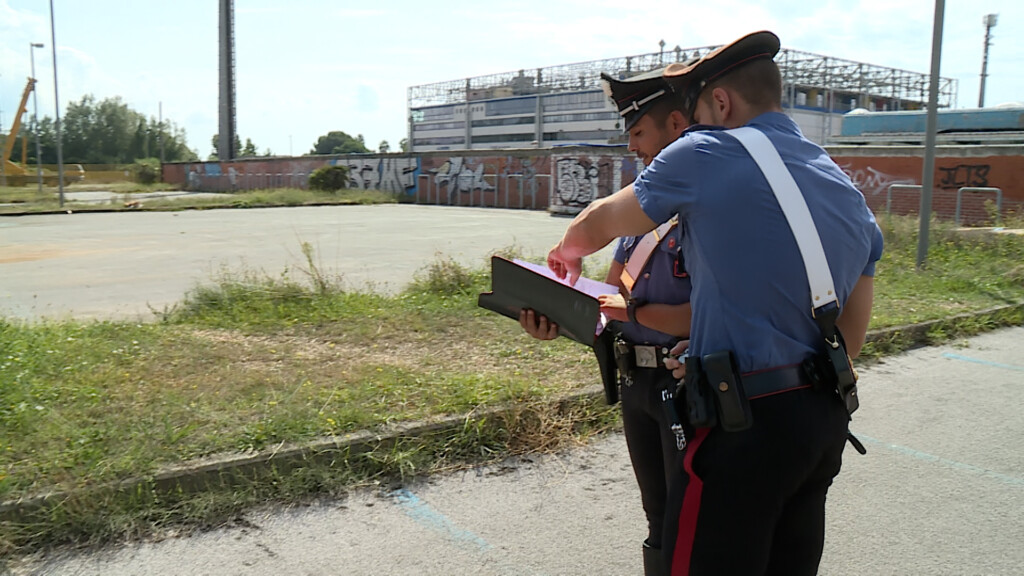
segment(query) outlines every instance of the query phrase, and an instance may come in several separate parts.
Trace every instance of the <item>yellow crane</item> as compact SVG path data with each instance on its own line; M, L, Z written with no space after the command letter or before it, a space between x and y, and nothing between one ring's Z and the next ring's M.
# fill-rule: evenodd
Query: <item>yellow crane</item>
M20 130L22 115L27 112L27 102L30 95L34 89L36 82L35 78L28 78L27 83L22 95L20 103L14 114L14 118L3 147L2 162L2 175L8 179L8 183L12 185L16 185L15 180L20 181L27 173L23 167L9 160L14 147L15 141Z
M22 139L22 164L20 165L10 160L22 123L22 116L27 113L27 101L35 88L36 80L32 78L28 78L19 106L16 110L11 127L4 142L0 164L0 185L21 186L31 183L35 183L37 178L36 174L30 174L24 167L27 163L27 137ZM48 186L56 186L58 182L58 176L48 171L42 171L42 179L44 184ZM79 164L79 170L77 175L66 173L64 178L65 184L84 178L84 173ZM41 160L36 158L37 163Z

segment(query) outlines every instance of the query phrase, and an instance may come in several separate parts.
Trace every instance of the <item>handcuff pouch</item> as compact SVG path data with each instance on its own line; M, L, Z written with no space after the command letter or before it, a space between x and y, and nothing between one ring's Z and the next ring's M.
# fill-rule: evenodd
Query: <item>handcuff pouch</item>
M733 353L729 349L704 355L701 362L704 374L704 379L713 398L717 410L719 422L723 430L731 432L746 430L752 425L752 414L748 399L744 390L737 362Z

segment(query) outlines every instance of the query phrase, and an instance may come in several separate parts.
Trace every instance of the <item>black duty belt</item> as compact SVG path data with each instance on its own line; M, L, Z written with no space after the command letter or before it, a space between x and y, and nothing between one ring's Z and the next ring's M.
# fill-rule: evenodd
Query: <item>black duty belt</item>
M748 399L751 400L793 390L812 387L812 382L804 365L792 365L750 373L746 373L741 375L743 389Z
M629 343L622 340L616 340L614 347L616 362L620 367L620 371L637 368L644 369L665 369L663 360L669 357L670 347L666 346L640 345Z

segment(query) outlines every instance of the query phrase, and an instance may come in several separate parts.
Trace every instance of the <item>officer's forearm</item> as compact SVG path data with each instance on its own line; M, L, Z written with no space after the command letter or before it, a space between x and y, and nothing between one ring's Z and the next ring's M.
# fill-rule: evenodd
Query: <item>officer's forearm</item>
M572 222L566 231L559 246L562 255L572 258L581 258L598 251L615 238L643 234L655 228L657 224L646 216L634 194L632 184L610 196L591 202Z
M689 337L692 312L691 305L688 303L675 305L651 303L636 307L635 313L636 320L643 326L671 335L684 338Z
M847 352L851 358L856 358L859 354L864 343L873 305L873 278L869 276L861 276L855 286L836 321L836 325L842 334L846 344Z

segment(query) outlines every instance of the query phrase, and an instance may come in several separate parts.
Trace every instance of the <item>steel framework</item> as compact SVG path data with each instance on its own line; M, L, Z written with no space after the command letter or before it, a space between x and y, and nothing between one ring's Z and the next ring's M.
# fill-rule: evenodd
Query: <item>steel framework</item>
M608 72L624 78L692 57L702 56L719 46L709 46L683 49L678 46L674 50L486 75L415 86L408 88L408 104L410 109L490 98L598 89L600 72ZM783 76L786 91L801 89L853 95L861 102L869 98L879 98L923 106L927 101L929 76L924 74L783 48L776 58ZM939 78L939 107L956 108L957 79Z

